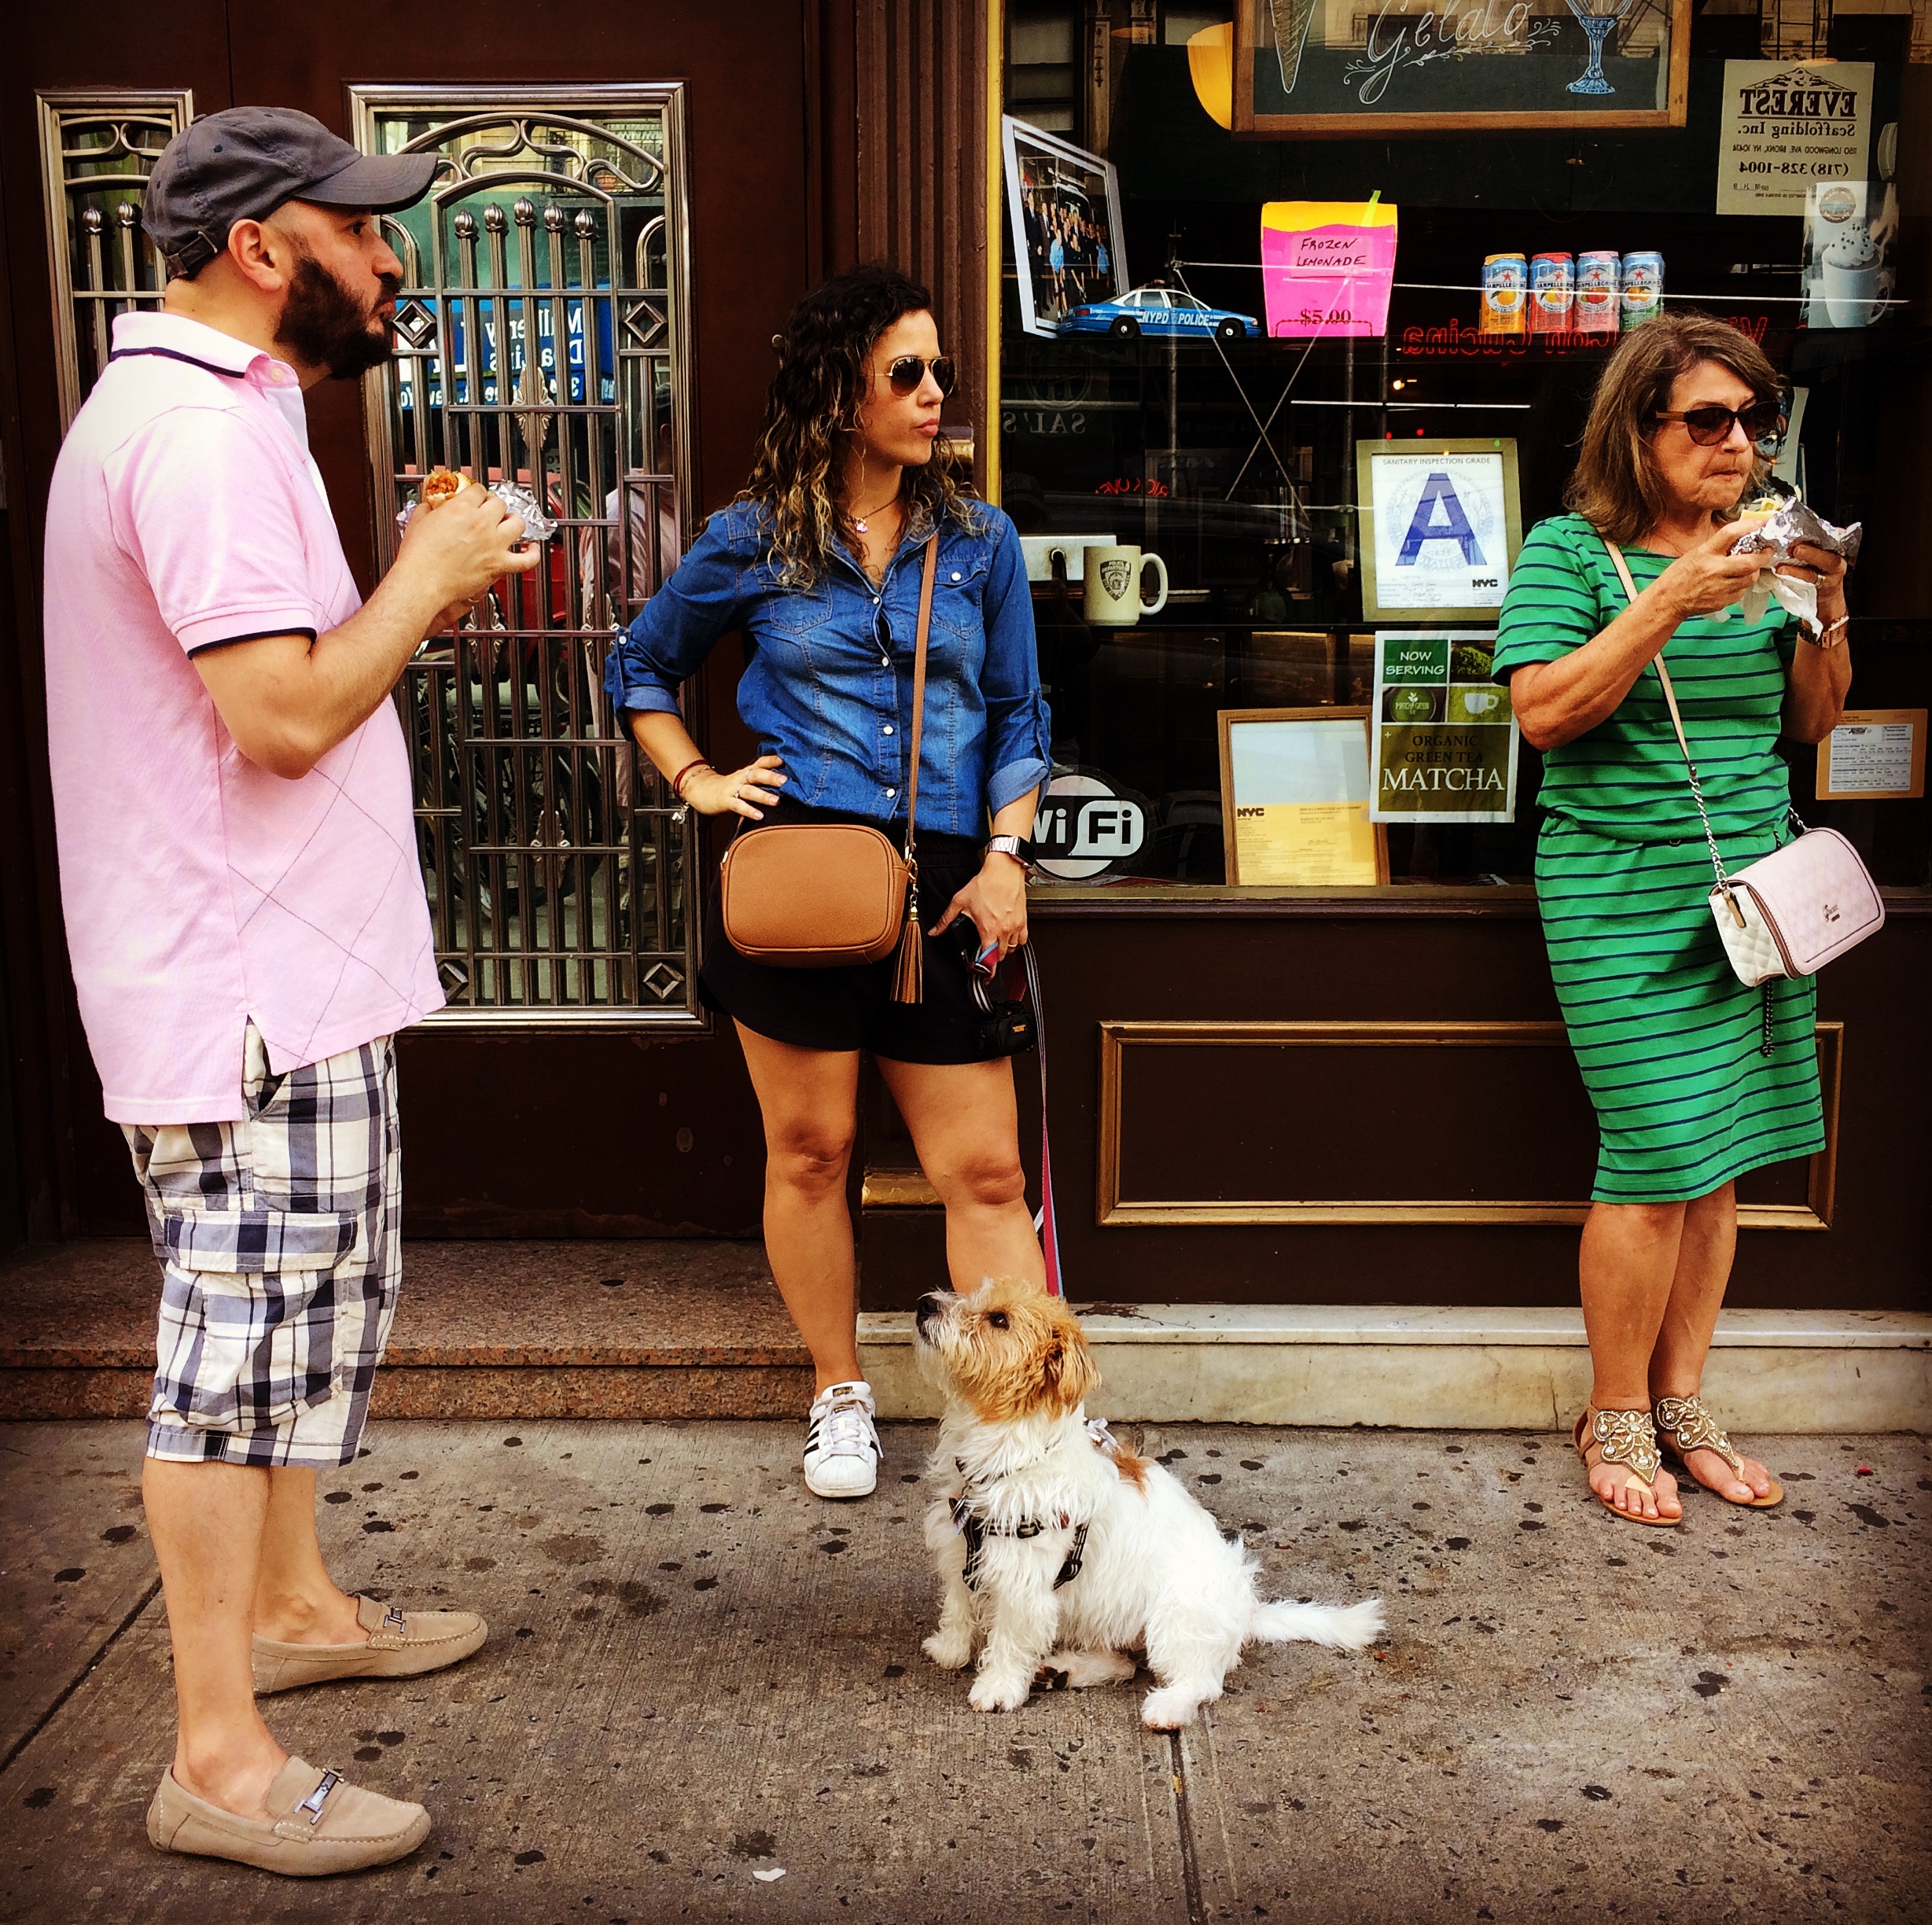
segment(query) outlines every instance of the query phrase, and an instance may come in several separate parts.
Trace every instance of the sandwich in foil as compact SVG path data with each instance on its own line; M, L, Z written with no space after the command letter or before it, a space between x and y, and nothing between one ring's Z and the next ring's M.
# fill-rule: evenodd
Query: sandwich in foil
M523 522L525 541L541 543L556 532L557 523L530 491L513 481L499 481L488 485L488 491ZM446 467L437 466L425 477L416 500L406 505L396 515L398 527L405 530L415 512L432 509L452 498L466 486L480 485L474 478Z
M1742 600L1746 620L1760 619L1773 597L1815 635L1823 631L1816 611L1816 583L1776 572L1782 565L1803 562L1794 550L1800 542L1843 558L1848 566L1856 560L1862 539L1862 523L1841 528L1826 521L1795 496L1768 497L1745 505L1746 513L1768 512L1769 518L1757 528L1742 536L1732 548L1735 554L1761 554L1765 558L1757 580Z

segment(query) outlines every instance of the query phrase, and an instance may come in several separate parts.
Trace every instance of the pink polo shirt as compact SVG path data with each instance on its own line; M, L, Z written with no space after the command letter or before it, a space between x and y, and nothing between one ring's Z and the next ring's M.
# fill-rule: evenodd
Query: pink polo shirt
M47 518L44 622L50 745L63 907L79 1008L113 1121L174 1124L241 1120L244 1029L252 1017L264 1036L272 1071L282 1073L400 1029L442 1005L414 832L408 761L398 716L388 701L298 780L274 777L241 756L190 659L199 650L246 637L336 628L361 605L307 440L301 390L293 369L243 341L179 316L149 312L116 319L112 358L73 424L55 469Z

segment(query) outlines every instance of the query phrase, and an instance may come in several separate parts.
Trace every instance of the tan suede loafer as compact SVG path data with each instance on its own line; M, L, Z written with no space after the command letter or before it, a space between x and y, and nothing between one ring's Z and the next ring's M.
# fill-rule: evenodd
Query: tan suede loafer
M419 1675L458 1662L475 1652L487 1640L488 1625L479 1615L468 1611L407 1611L361 1596L357 1600L359 1621L368 1634L364 1641L350 1643L314 1644L286 1643L256 1636L252 1640L254 1691L259 1696L320 1682L359 1678L396 1678Z
M334 1771L324 1771L291 1756L273 1781L263 1802L272 1818L267 1821L241 1818L184 1791L169 1770L164 1773L147 1813L149 1840L160 1850L229 1860L285 1876L317 1878L389 1864L414 1851L430 1833L432 1821L425 1808L348 1783Z

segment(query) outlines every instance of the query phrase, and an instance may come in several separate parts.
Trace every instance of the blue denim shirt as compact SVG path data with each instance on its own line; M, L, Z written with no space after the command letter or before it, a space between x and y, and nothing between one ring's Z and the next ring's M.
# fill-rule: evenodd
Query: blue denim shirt
M643 609L607 661L605 683L616 710L676 711L679 685L699 668L722 634L739 631L749 657L738 690L738 712L764 752L778 754L787 773L786 799L886 823L904 815L914 642L926 528L910 528L877 589L850 556L841 552L809 591L777 583L763 511L741 502L713 514L689 554ZM1048 772L1049 719L1040 682L1030 593L1021 547L1010 520L995 506L974 503L983 527L976 533L949 516L942 528L929 635L918 826L977 838L985 835L988 815L1040 785Z

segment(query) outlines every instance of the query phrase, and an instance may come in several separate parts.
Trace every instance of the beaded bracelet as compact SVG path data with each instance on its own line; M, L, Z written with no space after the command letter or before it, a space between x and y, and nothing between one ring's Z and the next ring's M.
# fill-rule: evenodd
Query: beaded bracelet
M701 769L711 769L712 766L705 757L699 756L684 765L671 780L669 786L675 797L679 801L683 801L683 786L690 773Z

